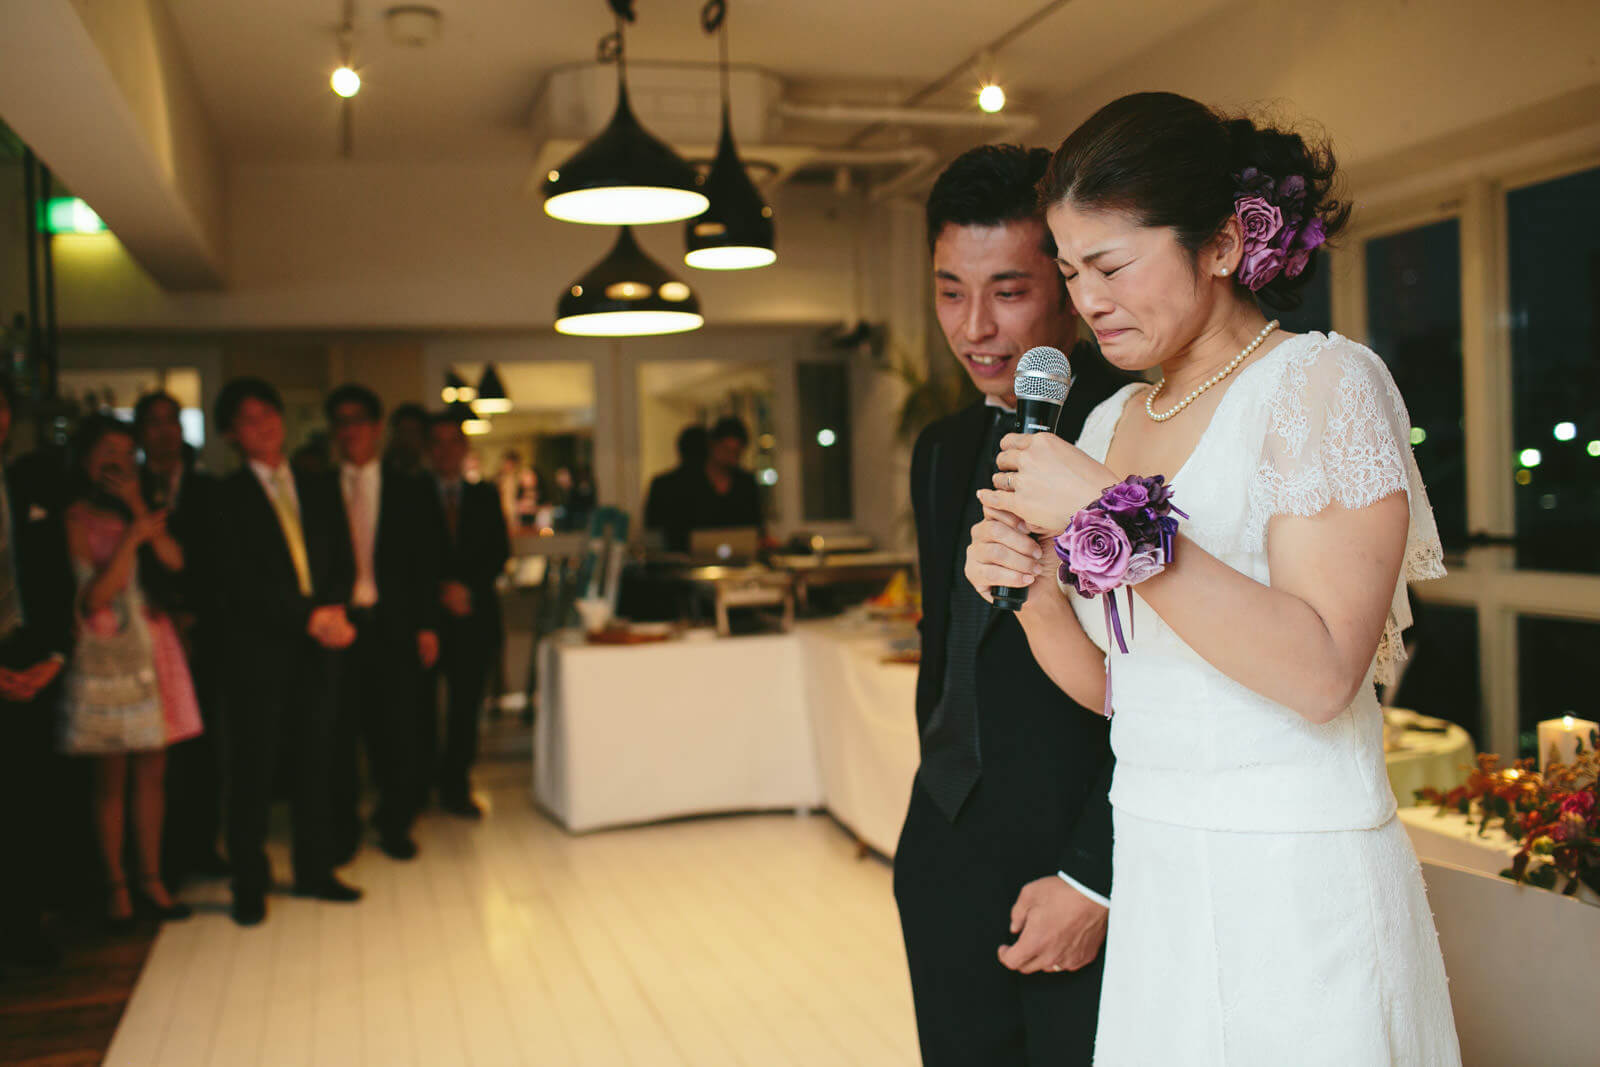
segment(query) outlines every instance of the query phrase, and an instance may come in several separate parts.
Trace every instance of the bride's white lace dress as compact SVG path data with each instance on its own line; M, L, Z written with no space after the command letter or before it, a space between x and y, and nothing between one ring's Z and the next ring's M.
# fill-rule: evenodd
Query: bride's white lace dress
M1460 1061L1443 966L1417 859L1399 822L1385 771L1380 708L1371 685L1337 718L1319 726L1236 682L1206 663L1138 597L1130 654L1110 653L1114 701L1114 881L1095 1062L1100 1067L1183 1065L1457 1065ZM1369 681L1386 679L1404 653L1399 636L1409 621L1404 582L1443 575L1436 528L1409 444L1410 419L1386 366L1371 351L1335 334L1293 336L1236 374L1192 456L1174 477L1175 502L1191 516L1181 528L1192 542L1256 581L1270 584L1267 547L1274 515L1314 516L1333 502L1359 509L1394 493L1407 492L1412 512L1405 561ZM1098 406L1086 422L1079 447L1101 461L1137 384ZM1075 611L1095 643L1107 649L1103 607L1073 594Z

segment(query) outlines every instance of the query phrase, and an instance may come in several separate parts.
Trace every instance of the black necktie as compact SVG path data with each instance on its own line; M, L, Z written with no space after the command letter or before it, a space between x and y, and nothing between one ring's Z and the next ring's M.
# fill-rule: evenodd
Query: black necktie
M976 687L976 653L993 609L965 578L964 567L971 528L979 522L983 512L975 494L979 488L991 488L1000 439L1013 428L1014 419L1001 409L990 408L989 421L963 511L951 587L942 698L930 717L922 738L922 762L917 777L946 818L953 822L981 776Z

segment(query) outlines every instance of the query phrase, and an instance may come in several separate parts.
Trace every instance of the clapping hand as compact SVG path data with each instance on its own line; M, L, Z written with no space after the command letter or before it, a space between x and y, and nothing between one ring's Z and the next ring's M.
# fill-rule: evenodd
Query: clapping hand
M1008 435L1002 440L993 490L980 490L978 495L986 510L1001 511L1020 518L1035 533L1057 534L1066 528L1075 513L1097 499L1105 488L1119 480L1117 475L1073 445L1050 433Z

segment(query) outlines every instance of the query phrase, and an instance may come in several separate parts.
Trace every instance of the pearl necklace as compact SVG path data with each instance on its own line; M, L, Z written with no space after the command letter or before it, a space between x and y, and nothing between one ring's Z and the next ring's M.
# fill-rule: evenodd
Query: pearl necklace
M1181 401L1168 411L1157 413L1153 407L1154 401L1164 388L1165 380L1153 387L1146 393L1145 406L1148 417L1157 422L1164 422L1179 414L1205 392L1225 379L1247 359L1279 326L1279 320L1273 320L1228 364L1204 383L1192 391Z

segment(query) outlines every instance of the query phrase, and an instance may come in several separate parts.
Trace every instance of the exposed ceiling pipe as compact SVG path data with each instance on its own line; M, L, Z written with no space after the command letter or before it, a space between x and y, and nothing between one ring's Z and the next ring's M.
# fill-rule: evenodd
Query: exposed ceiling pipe
M935 109L853 104L802 104L781 100L777 107L778 113L786 118L811 122L856 125L879 123L932 127L1033 128L1038 120L1032 115L1008 112L993 114L964 109Z
M876 201L888 200L908 192L927 179L930 173L942 164L944 157L936 153L930 153L930 158L920 164L910 167L891 178L874 186L871 193L872 199ZM1037 119L1032 116L1016 115L1006 132L1019 138L1031 131L1037 124Z
M924 172L938 161L938 154L930 146L910 145L896 148L874 149L831 148L819 147L813 152L780 168L771 178L760 184L765 193L774 190L802 171L825 168L882 166L899 165L905 169L888 181L898 182L902 176L915 172Z

